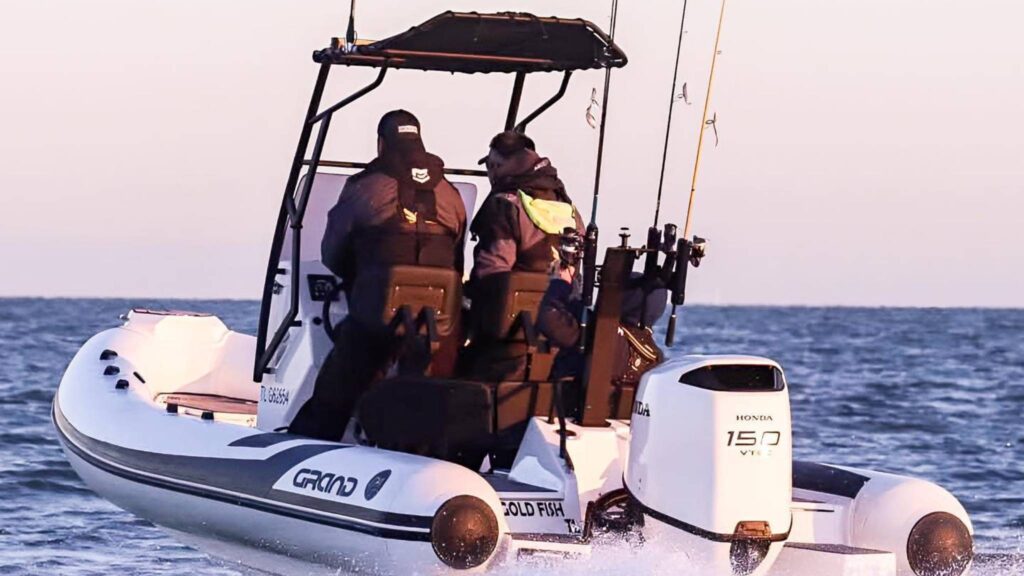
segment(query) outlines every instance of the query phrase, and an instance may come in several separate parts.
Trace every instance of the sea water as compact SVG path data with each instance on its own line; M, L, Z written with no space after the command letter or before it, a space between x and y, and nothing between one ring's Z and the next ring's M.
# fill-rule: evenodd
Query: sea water
M741 353L767 356L781 362L787 373L792 395L795 452L798 458L908 474L939 483L960 498L972 516L983 561L976 573L1003 576L1024 574L1024 359L1024 310L965 310L736 307L689 307L683 312L679 340L671 353ZM0 574L135 575L151 574L238 575L242 569L218 563L172 539L149 523L111 505L88 490L65 461L50 421L50 403L65 366L88 336L120 323L118 316L133 307L184 309L215 313L233 329L253 334L258 314L258 302L0 299ZM594 558L559 564L559 573L584 576L647 574L679 575L678 567L659 563L657 557L597 552ZM503 569L503 576L523 576L536 572L537 566Z

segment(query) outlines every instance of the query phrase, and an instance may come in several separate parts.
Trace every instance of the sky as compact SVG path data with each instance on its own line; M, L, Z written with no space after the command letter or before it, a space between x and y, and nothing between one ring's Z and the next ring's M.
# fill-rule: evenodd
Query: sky
M709 257L690 280L690 302L714 304L1024 307L1024 44L1019 33L1024 4L1016 0L729 0L710 109L717 117L720 141L706 141L695 203L694 232L710 240ZM6 263L0 295L258 298L285 180L316 71L309 54L345 32L349 3L339 0L37 0L7 5L0 26L0 215L0 261ZM617 42L631 58L628 67L613 74L605 168L598 220L607 243L626 225L641 243L653 216L682 0L621 0ZM376 120L384 111L403 106L420 116L426 145L453 167L473 167L503 122L512 80L510 76L454 76L403 71L392 74L382 88L335 118L325 158L366 161L374 154ZM719 0L690 0L679 82L686 82L692 105L677 104L669 151L662 221L683 222L719 8ZM552 158L583 214L590 214L597 134L584 120L592 89L602 86L601 72L577 73L567 96L529 129L542 153ZM357 25L361 38L385 38L448 8L484 11L514 10L590 19L607 29L609 2L591 0L495 1L359 1ZM336 69L325 100L340 98L371 78L371 70ZM527 80L523 110L531 109L556 90L558 75L535 75Z

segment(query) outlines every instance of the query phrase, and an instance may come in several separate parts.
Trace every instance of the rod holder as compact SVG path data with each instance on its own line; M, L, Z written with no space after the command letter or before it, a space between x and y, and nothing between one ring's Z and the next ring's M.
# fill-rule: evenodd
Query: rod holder
M585 309L593 306L594 302L594 294L597 277L596 263L597 259L599 234L599 228L595 223L591 223L586 229L584 246L583 271L583 279L582 298Z
M646 246L647 252L645 257L644 278L648 280L652 279L658 274L658 259L662 238L662 233L660 229L653 226L649 228Z
M670 287L672 295L672 302L673 306L681 306L685 304L686 290L688 272L693 246L691 242L684 238L677 241L675 259L675 270Z
M663 250L667 252L673 252L677 241L678 228L676 224L668 223L664 225L663 240Z
M677 309L685 304L687 276L693 245L688 239L677 239L674 257L675 271L671 278L669 287L671 295L672 310L667 327L665 344L669 347L674 346L678 318Z
M677 307L673 304L670 318L669 316L665 342L666 346L671 348L675 344L677 321Z

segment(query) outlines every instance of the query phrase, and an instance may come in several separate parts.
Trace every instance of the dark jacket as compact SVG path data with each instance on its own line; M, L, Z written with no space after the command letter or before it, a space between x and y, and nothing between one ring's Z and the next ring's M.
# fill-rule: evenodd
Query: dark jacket
M359 310L359 293L373 291L375 287L360 285L373 282L378 272L396 265L419 265L454 269L461 274L464 268L463 248L467 217L464 203L459 193L443 176L443 162L435 156L424 154L410 161L406 158L379 158L348 180L335 207L328 213L328 222L321 246L323 263L344 282L351 310Z
M535 199L572 203L556 170L547 159L530 151L523 155L521 164L511 166L509 172L495 179L491 192L485 200L472 224L471 231L478 241L474 251L474 265L470 283L494 274L516 271L547 272L556 257L559 233L548 233L540 229L532 220L522 204L520 191ZM575 225L582 235L584 228L582 220L576 212Z
M665 311L667 296L665 289L659 286L651 286L639 275L634 275L623 297L618 339L616 350L600 352L614 355L614 378L616 382L639 378L640 373L651 365L660 363L663 355L654 342L651 330L637 328L641 321L646 327L655 324ZM552 370L552 379L581 376L584 368L584 358L579 349L579 342L583 335L579 320L583 302L574 296L573 286L563 280L555 279L550 284L540 305L537 322L538 331L560 350Z
M550 284L541 303L538 315L537 324L538 331L548 339L553 346L562 349L578 347L581 333L581 326L579 320L582 309L582 300L572 298L573 290L572 284L560 279L554 279Z

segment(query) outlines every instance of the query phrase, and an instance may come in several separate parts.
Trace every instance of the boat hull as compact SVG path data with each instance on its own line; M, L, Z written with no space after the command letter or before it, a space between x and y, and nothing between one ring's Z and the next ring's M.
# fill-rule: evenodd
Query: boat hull
M499 523L499 542L505 542L507 530L499 498L487 482L467 468L435 459L258 430L243 416L194 410L165 402L153 389L164 385L154 371L128 360L143 355L126 352L144 345L145 337L120 327L97 335L84 346L68 367L53 403L53 422L70 464L93 491L120 507L171 531L190 535L190 541L219 556L265 570L267 562L250 558L276 556L286 564L309 565L311 569L436 573L448 571L434 551L430 533L435 514L449 499L471 494L492 510ZM238 555L230 550L260 551Z
M647 452L631 447L634 431L625 421L612 421L610 427L590 428L568 423L565 449L574 468L563 459L558 425L541 418L530 421L513 469L483 474L449 462L369 447L321 441L256 428L254 404L260 397L258 384L238 380L253 349L252 338L230 332L215 318L134 315L125 326L100 333L85 344L68 367L53 403L53 421L70 463L87 484L101 496L218 558L273 573L452 573L458 571L439 559L433 524L441 509L454 499L472 497L493 514L497 524L496 545L472 568L479 571L535 555L585 556L604 542L587 532L590 504L623 489L624 463ZM958 501L936 485L920 480L827 465L793 462L791 487L787 477L775 499L782 501L781 531L756 570L756 574L817 574L815 566L828 566L831 575L934 576L912 571L907 544L923 519L941 513L970 533L970 520ZM671 521L655 534L661 514L649 515L644 546L622 550L621 555L673 555L673 561L693 565L712 553L717 564L733 563L733 549ZM649 460L683 468L648 472L670 478L660 497L670 511L693 499L693 485L683 481L706 457L677 458L672 446ZM670 361L652 375L675 385L679 373L710 362L735 366L738 357L686 357ZM687 422L692 436L703 433L697 418L676 418L676 427L660 434L673 439ZM650 407L651 412L673 408L661 399ZM778 417L771 424L788 426L788 419Z

